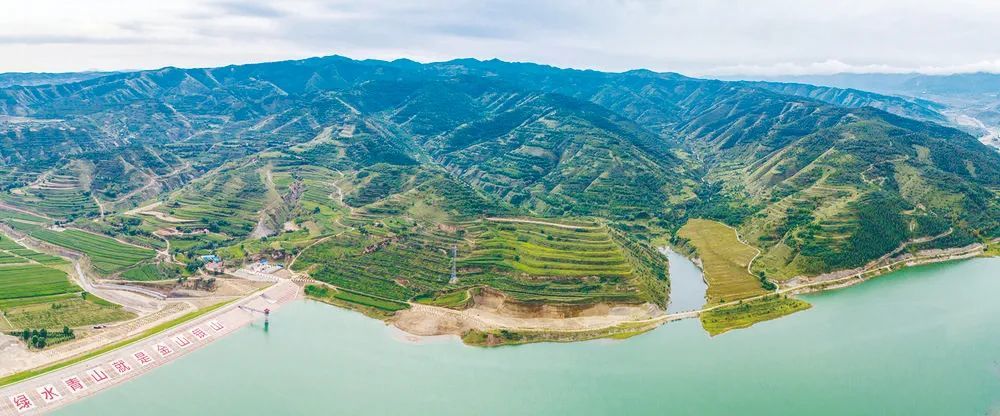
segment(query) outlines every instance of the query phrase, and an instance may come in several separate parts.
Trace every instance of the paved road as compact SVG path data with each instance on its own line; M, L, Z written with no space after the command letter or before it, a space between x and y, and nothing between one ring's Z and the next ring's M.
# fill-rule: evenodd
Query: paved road
M260 310L267 308L274 310L301 296L300 287L289 280L283 280L256 294L187 323L136 343L68 367L9 386L0 388L0 415L41 414L77 400L93 395L107 388L141 375L159 366L166 365L180 357L230 333L260 318L259 314L254 314L240 308L242 306Z

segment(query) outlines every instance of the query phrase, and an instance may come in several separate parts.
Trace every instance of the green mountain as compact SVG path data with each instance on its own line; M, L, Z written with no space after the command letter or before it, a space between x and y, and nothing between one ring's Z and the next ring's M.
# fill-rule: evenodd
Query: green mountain
M827 103L851 108L872 107L900 116L943 124L948 122L948 117L942 113L948 107L936 102L912 97L885 95L850 88L846 89L797 83L758 82L747 82L751 85L784 94L813 98Z
M570 304L666 302L668 286L661 259L648 241L672 234L691 217L713 218L735 226L765 254L755 268L778 280L859 266L903 248L956 247L1000 235L1000 155L964 132L932 123L944 120L933 103L856 91L798 85L716 81L648 71L609 73L496 61L460 60L425 65L409 61L361 61L335 57L215 68L124 72L55 85L13 86L0 89L0 174L6 187L0 202L60 219L109 217L89 227L153 242L153 232L171 230L171 246L183 260L215 251L232 260L265 255L294 262L294 267L351 292L338 300L390 310L403 300L459 301L464 290L489 287L520 301ZM538 217L555 224L499 223L489 217ZM460 284L449 283L451 249L455 250ZM122 214L146 200L161 202L143 213Z
M947 75L905 74L882 74L878 73L856 74L845 74L773 77L769 81L782 81L761 83L787 87L787 82L810 84L819 86L812 89L863 90L883 94L924 107L928 107L946 116L946 120L933 120L900 104L882 108L903 116L934 121L967 131L993 147L1000 148L1000 99L997 94L1000 89L1000 74L990 73L963 73ZM880 98L878 101L888 104L891 102Z

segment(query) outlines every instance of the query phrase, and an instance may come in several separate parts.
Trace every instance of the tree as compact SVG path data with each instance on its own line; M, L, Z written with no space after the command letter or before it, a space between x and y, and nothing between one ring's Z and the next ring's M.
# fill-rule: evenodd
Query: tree
M62 333L66 336L70 336L72 335L72 331L68 326L64 326Z
M28 329L24 329L22 333L22 339L26 342L30 340L31 336L31 331Z
M46 345L46 339L44 338L40 338L37 340L36 347L39 349L44 349Z
M204 265L204 262L200 259L195 259L191 261L185 266L187 271L190 273L194 273Z
M39 336L42 338L47 338L47 334L48 336L47 330L43 328L39 332Z

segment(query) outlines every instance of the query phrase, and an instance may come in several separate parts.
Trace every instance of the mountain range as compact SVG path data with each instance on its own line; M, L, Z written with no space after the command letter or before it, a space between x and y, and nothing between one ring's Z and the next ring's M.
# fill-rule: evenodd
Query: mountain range
M621 244L647 244L658 235L671 235L691 217L715 219L736 227L749 243L764 251L757 270L777 280L858 267L908 245L915 249L957 247L1000 236L1000 153L956 126L950 106L934 100L953 88L944 80L914 77L886 88L858 88L764 81L722 81L640 70L617 73L556 68L537 64L465 59L425 64L409 61L356 60L333 56L303 60L195 69L171 68L103 74L51 74L44 77L0 77L0 183L4 184L2 203L77 222L126 212L146 201L159 200L171 208L164 216L198 211L198 224L224 230L213 246L242 247L240 255L269 248L246 243L274 235L303 208L315 188L340 197L361 224L390 223L393 219L449 225L494 215L607 221ZM421 217L420 205L433 200L444 212ZM914 87L937 92L931 97L905 95ZM304 171L326 176L312 184ZM287 182L271 177L281 171L289 174ZM641 249L628 259L644 259Z

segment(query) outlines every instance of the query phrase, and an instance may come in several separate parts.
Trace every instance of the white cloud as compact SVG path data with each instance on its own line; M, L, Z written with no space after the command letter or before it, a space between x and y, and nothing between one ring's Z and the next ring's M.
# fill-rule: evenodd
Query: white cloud
M836 2L816 0L573 0L484 2L476 0L374 1L324 0L233 0L109 1L31 0L0 14L0 71L60 71L90 69L152 68L163 66L210 66L335 54L359 58L435 60L469 57L539 62L560 66L612 70L643 68L699 75L756 74L824 74L836 72L921 72L940 73L1000 70L1000 2L992 0L841 0Z

